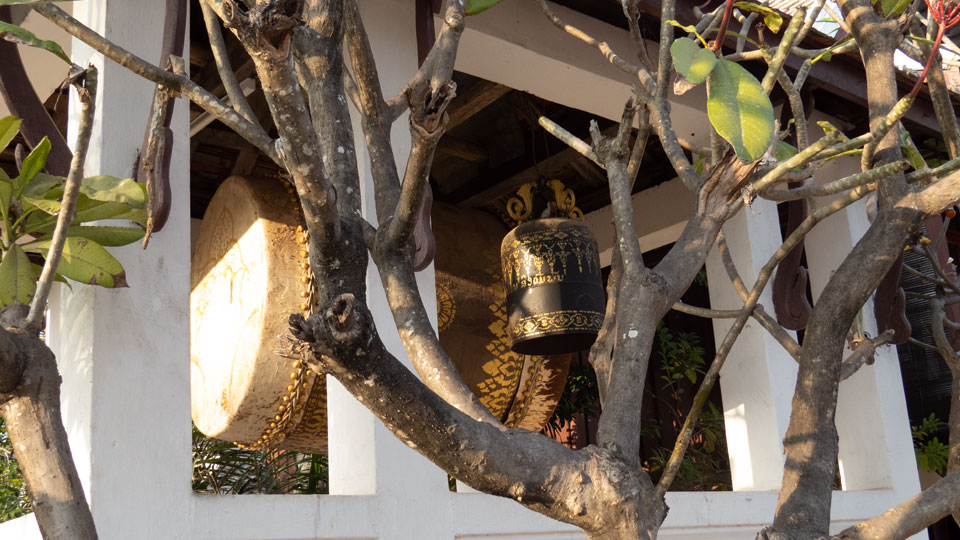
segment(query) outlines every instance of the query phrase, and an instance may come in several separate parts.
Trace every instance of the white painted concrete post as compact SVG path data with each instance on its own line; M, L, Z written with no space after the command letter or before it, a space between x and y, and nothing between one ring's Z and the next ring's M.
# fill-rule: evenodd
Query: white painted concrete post
M73 451L101 538L107 540L128 538L165 539L182 537L190 527L190 499L189 320L189 147L187 133L188 103L182 99L176 103L172 128L176 134L171 173L173 197L172 214L164 230L154 235L146 252L137 244L112 251L125 267L130 289L110 290L75 284L72 292L62 287L50 308L49 335L63 378L64 419ZM154 86L75 41L72 55L77 64L93 63L100 70L96 122L86 166L87 174L129 175L143 136ZM144 24L162 20L165 3L146 0L92 0L74 3L74 16L113 41L152 62L159 63L160 24ZM77 101L71 98L71 132L75 132Z
M733 489L759 491L779 489L784 460L782 441L789 420L790 406L796 379L796 364L786 351L752 318L747 323L722 368L720 380ZM757 199L751 207L746 208L726 224L723 229L731 255L748 290L752 287L760 270L782 242L776 205L771 201ZM706 263L711 307L718 309L734 309L742 306L742 302L730 282L717 250L713 249ZM718 348L732 323L730 319L713 319L715 339ZM769 313L773 313L771 285L768 285L759 302Z
M897 501L903 501L918 492L920 488L896 348L889 346L877 350L875 365L862 367L859 372L840 384L836 422L840 439L840 472L843 490L891 489ZM807 236L806 248L809 265L811 290L815 299L820 295L833 272L840 264L869 226L863 201L825 220ZM817 170L816 182L825 182L859 171L859 159L834 161ZM874 336L877 332L872 299L867 302L862 311L865 331Z

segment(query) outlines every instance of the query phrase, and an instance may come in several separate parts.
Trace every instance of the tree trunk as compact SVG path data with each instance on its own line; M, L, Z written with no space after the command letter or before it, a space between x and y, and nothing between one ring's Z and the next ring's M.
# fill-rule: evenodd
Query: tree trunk
M5 421L13 448L32 500L38 525L45 540L95 540L97 536L92 516L86 501L76 470L61 417L60 400L60 379L54 355L36 336L13 328L6 331L0 330L0 366L24 366L19 381L10 393L0 394L0 413ZM10 377L4 377L0 385L9 388ZM5 376L16 370L0 370Z

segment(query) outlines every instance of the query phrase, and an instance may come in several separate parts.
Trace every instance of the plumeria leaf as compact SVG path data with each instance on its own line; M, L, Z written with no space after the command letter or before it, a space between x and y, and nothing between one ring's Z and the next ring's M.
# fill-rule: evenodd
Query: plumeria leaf
M690 83L697 84L704 82L716 64L717 58L712 51L700 47L692 40L684 36L675 40L671 46L671 53L675 69Z
M68 237L65 242L60 263L57 271L65 277L79 282L111 288L127 286L125 272L121 264L104 248L99 244L90 239L77 237ZM46 257L49 248L49 244L38 246L38 251Z
M33 266L27 255L19 245L13 244L11 248L4 253L0 268L0 304L6 306L16 301L25 304L29 304L35 292L38 274L35 273Z
M46 135L23 161L18 179L18 185L22 187L28 184L36 174L43 170L52 145Z
M491 8L499 3L502 0L467 0L464 12L467 15L476 15Z
M764 24L774 33L778 33L782 26L783 20L782 16L772 8L751 2L739 1L733 5L743 11L756 12L764 16Z
M0 152L6 149L11 140L18 134L21 121L19 118L12 116L8 116L0 119Z
M720 59L708 78L708 89L707 112L711 123L718 133L732 145L738 157L745 161L753 161L760 158L767 150L773 141L774 131L774 117L772 104L756 78L741 66L733 62Z
M41 39L31 32L19 26L0 21L0 39L6 39L18 43L44 49L54 54L66 62L67 64L72 65L72 62L60 45L53 41ZM0 0L0 5L8 3Z

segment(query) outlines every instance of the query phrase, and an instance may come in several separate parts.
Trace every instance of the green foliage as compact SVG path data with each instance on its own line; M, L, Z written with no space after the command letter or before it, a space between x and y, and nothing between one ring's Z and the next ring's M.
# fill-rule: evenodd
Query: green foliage
M12 178L0 170L0 306L15 302L29 304L34 294L40 269L47 254L59 211L65 183L65 178L46 174L43 170L51 148L49 140L44 138L23 161L18 175ZM143 228L117 225L82 225L87 222L108 219L130 219L142 225L146 218L144 207L147 201L146 188L132 180L101 175L82 179L77 204L77 215L71 225L57 272L58 281L65 277L80 282L111 288L127 286L123 266L102 246L122 246L138 241L143 237ZM12 117L0 118L0 152L12 141L19 129L20 121Z
M778 33L782 26L783 20L782 16L775 9L752 2L739 1L734 3L735 7L743 11L754 12L760 13L764 19L764 24L774 33Z
M502 0L467 0L464 13L467 15L476 15L498 4Z
M671 46L671 55L675 69L692 84L699 84L705 81L717 62L717 58L713 52L707 49L699 47L694 41L686 37L682 37L675 40Z
M705 366L704 349L699 344L699 336L691 332L680 332L675 336L661 321L657 328L659 343L659 349L658 353L661 360L663 372L662 379L669 390L677 397L684 392L678 383L685 378L693 385L703 375Z
M0 21L0 39L4 39L22 44L36 47L44 49L54 54L66 62L67 64L72 65L70 58L63 50L61 46L53 41L40 39L31 32L19 26L5 22ZM0 0L0 5L31 3L36 2L29 2L5 0Z
M934 434L943 430L947 427L946 423L938 419L932 412L927 418L923 419L920 425L912 427L913 441L918 467L945 477L949 456L949 445L940 442Z
M912 0L880 0L880 4L882 13L886 17L897 16L903 13L910 4Z
M306 454L284 450L262 451L241 449L229 442L207 437L193 427L193 464L192 487L197 492L220 494L315 494L328 492L328 468L326 456Z
M721 59L717 61L707 80L708 89L707 112L711 123L719 135L732 145L738 157L745 161L753 161L760 158L767 150L773 141L774 131L774 120L772 104L757 79L741 66L733 62Z
M703 36L698 33L694 25L681 25L678 21L674 20L668 20L667 23L684 31L688 33L694 34L701 43L706 49L707 43Z
M713 403L708 402L703 410L695 428L692 441L681 462L675 481L670 488L675 491L724 491L733 489L729 482L729 464L726 458L726 443L723 413ZM650 471L662 470L669 460L672 448L661 447L655 450L650 462Z
M0 418L0 522L7 521L33 512L32 506L27 493L25 482L20 472L19 466L13 454L13 449L2 418Z
M573 362L570 366L565 389L552 416L548 422L548 429L559 430L578 413L590 418L598 418L600 410L599 389L595 372L590 365Z

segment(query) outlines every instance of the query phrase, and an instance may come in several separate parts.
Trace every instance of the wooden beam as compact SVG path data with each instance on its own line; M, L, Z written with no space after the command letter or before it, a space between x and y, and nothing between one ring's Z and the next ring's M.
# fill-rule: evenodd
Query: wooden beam
M489 156L488 150L476 144L453 136L445 133L440 141L436 151L468 161L478 163L488 162Z
M467 120L510 91L512 88L496 83L483 80L476 83L455 99L448 110L449 118L446 128L448 131Z
M558 162L567 163L581 155L570 147L559 152L503 181L498 182L467 198L461 204L470 207L481 207L501 197L511 194L525 183L537 181L540 175L540 171L546 170L547 160L552 164ZM618 125L614 124L601 132L604 136L613 136L617 131Z

